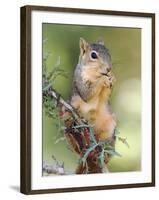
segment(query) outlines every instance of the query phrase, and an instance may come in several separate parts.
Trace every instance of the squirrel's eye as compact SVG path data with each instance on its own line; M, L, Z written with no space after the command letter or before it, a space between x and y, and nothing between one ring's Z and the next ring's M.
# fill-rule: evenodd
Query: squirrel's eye
M97 59L98 57L96 52L92 52L91 55L92 60L93 59Z

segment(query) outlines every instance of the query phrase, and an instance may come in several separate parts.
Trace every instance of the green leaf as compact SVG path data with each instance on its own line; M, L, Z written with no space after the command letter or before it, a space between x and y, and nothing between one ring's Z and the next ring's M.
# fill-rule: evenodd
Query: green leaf
M50 82L49 84L45 86L42 90L43 90L43 92L47 91L52 85Z
M114 135L116 136L120 134L120 131L116 128L115 127Z
M130 147L127 141L127 138L118 137L118 140L122 142L124 144L129 148Z
M104 164L105 157L104 150L100 153L100 154L98 158L98 162L100 167L102 168Z
M61 137L55 140L57 141L53 142L56 144L60 142L65 140L67 138L63 137Z
M83 161L81 162L85 162L87 158L91 151L92 151L99 145L97 144L94 145L89 147L89 149L87 149L87 150L81 160Z
M97 142L94 135L95 135L95 134L92 127L89 127L90 136L90 140L95 144L97 144Z

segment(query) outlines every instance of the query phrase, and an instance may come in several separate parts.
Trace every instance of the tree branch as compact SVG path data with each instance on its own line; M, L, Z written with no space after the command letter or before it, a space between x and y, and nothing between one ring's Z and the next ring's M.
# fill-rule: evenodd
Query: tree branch
M86 123L86 121L82 119L81 118L79 115L71 105L66 102L56 90L52 88L52 90L50 92L51 96L57 100L57 104L61 103L69 112L71 112L75 119L78 120L79 123L81 124Z
M61 164L59 164L59 163L53 155L52 157L55 162L56 163L50 164L49 164L44 161L43 164L43 173L47 173L49 176L49 174L62 175L69 175L74 174L76 173L66 171L64 167L64 162Z
M104 173L108 172L107 163L112 155L119 155L115 152L114 143L114 138L112 141L108 140L102 141L98 141L96 137L95 138L95 133L93 127L89 125L87 121L80 116L77 112L70 104L66 102L56 90L52 88L51 84L45 84L45 88L43 90L43 95L46 97L50 97L56 100L55 104L54 106L59 108L57 115L60 119L64 121L64 135L67 141L74 151L80 156L79 160L79 164L75 172L77 174L100 173ZM43 172L46 172L48 174L57 174L61 175L68 174L74 174L71 172L67 172L64 168L64 166L58 164L58 161L55 165L51 165L44 163L43 166ZM60 115L61 109L63 114L64 115ZM62 110L64 107L64 111ZM49 82L44 82L47 83Z

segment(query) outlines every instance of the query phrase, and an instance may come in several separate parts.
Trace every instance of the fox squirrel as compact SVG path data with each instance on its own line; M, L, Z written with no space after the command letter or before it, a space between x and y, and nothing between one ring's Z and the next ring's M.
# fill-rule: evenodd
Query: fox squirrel
M92 44L87 43L83 38L80 38L79 44L80 48L80 52L79 59L78 63L75 69L73 83L73 91L71 100L71 104L80 114L84 118L94 127L95 136L97 140L112 140L114 135L114 131L116 126L116 121L114 116L110 108L109 102L109 98L111 94L113 83L114 85L115 78L111 71L112 66L111 61L111 57L108 50L104 45L103 41L98 41Z

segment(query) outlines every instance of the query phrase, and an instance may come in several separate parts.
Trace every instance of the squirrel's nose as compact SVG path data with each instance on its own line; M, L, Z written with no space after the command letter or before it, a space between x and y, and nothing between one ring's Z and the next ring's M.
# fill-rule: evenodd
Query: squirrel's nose
M101 76L102 75L108 76L107 75L110 71L112 69L107 67L106 69L101 72Z

